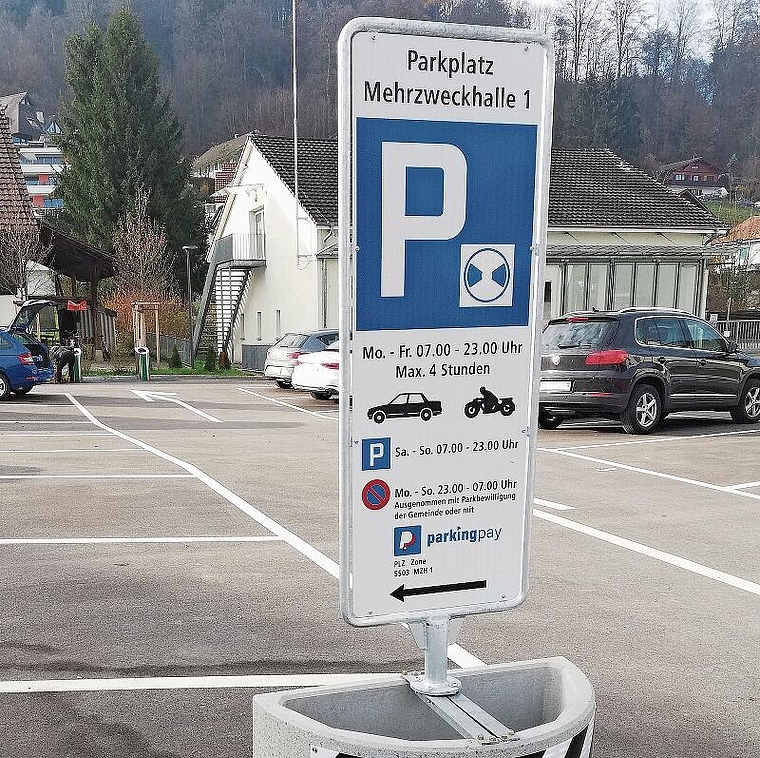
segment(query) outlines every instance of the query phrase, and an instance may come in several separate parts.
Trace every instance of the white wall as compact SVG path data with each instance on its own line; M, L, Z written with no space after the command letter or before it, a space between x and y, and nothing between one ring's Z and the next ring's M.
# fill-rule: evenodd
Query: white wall
M250 234L251 213L260 209L264 211L266 265L252 270L247 294L237 332L233 337L233 360L240 360L241 344L272 344L286 332L317 329L323 326L324 315L322 302L324 262L314 257L323 249L327 230L318 227L301 207L299 214L299 256L297 260L295 232L295 201L293 195L258 151L250 146L243 153L244 166L239 170L235 185L230 187L231 193L222 223L215 234L216 239L235 233ZM327 261L328 281L328 289L337 292L337 271L336 261ZM335 320L327 326L337 326L337 300L328 304L328 318Z

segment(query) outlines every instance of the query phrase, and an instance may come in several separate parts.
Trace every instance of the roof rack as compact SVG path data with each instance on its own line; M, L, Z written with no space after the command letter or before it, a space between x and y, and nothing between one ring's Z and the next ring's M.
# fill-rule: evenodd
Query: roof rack
M682 309L658 306L630 306L617 311L621 313L628 312L653 311L661 312L676 313L691 315L689 311Z

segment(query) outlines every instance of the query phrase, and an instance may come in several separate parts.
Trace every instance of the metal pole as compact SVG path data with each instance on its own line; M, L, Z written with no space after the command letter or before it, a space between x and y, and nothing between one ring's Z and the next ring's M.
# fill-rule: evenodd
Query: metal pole
M197 246L191 245L182 247L186 254L187 282L188 315L189 333L189 341L190 363L192 368L193 358L193 326L192 303L191 269L190 260L190 251L197 251Z
M412 675L407 677L411 688L418 693L433 696L448 696L456 694L462 685L457 679L448 676L448 658L449 632L450 618L434 618L425 620L420 627L412 624L410 628L419 646L424 647L425 669L423 675ZM454 630L458 630L460 624L456 620Z

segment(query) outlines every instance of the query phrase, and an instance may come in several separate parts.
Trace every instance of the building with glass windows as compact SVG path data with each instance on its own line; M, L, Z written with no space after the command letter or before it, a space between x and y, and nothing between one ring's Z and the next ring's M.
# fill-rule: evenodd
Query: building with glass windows
M551 164L547 261L544 291L544 320L572 311L616 309L631 306L654 306L679 308L698 315L704 315L707 293L707 261L713 253L704 245L724 229L719 221L702 206L674 193L606 149L553 150Z

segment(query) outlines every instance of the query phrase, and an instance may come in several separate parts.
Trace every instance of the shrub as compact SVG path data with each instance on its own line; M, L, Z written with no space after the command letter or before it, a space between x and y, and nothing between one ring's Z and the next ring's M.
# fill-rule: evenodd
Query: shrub
M176 343L173 345L173 350L169 360L168 365L170 368L177 369L182 368L182 362Z
M206 356L204 366L205 371L215 371L217 366L217 360L215 350L213 347L209 347Z
M230 369L230 362L229 357L226 351L220 351L218 359L218 365L220 369L225 370Z

